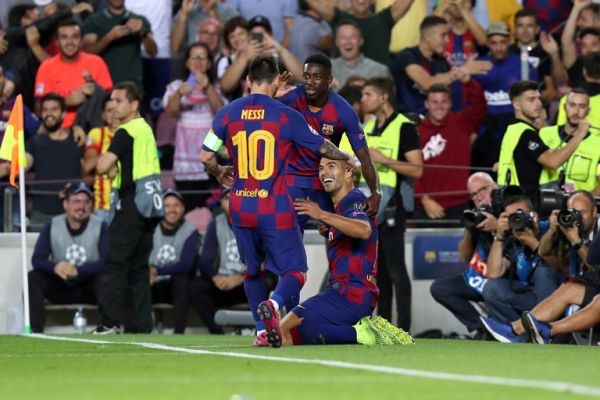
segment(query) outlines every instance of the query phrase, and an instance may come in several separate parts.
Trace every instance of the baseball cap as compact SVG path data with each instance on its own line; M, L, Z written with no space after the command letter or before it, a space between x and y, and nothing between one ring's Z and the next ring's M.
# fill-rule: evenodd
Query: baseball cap
M269 33L270 34L272 34L272 27L270 22L268 18L262 15L256 15L248 21L248 29L250 30L256 26L261 26L265 28Z
M184 202L182 194L178 191L174 189L170 188L163 190L163 198L165 198L168 196L173 196L177 198L182 202Z
M83 193L87 194L90 198L94 197L92 192L84 182L80 181L69 182L65 187L64 192L65 198L69 198L70 196L75 195L81 193Z
M497 21L490 24L486 30L486 36L500 35L505 36L510 36L510 31L508 27L505 23L501 21Z

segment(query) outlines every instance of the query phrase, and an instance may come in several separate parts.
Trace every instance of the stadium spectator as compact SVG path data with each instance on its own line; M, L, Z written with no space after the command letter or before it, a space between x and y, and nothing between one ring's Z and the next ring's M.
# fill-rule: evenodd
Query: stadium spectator
M332 197L336 212L332 213L321 210L318 204L306 199L295 199L294 206L299 214L307 214L312 218L318 220L329 227L327 249L330 273L328 286L325 290L296 307L283 318L281 325L283 345L302 344L337 344L358 343L366 345L385 344L410 344L414 343L410 335L382 320L383 324L375 324L371 317L377 301L378 289L375 282L377 253L377 234L376 225L358 205L364 204L366 199L363 193L353 187L353 165L349 162L320 158L319 175L326 192ZM356 264L352 259L360 260ZM389 342L381 341L385 337Z
M460 81L464 85L465 99L470 106L458 112L451 111L452 103L450 90L447 86L438 84L432 85L427 91L425 103L428 112L425 119L417 126L425 168L422 176L415 181L415 192L419 200L415 212L415 218L444 219L460 219L464 210L468 207L469 199L468 194L460 194L467 185L471 156L471 137L478 128L486 115L487 108L482 90L479 84L468 75L464 75ZM449 194L427 195L434 192L448 193ZM443 166L463 167L459 169L447 168Z
M467 184L469 195L475 206L475 212L464 215L465 225L464 233L458 246L459 257L462 262L467 263L467 267L462 274L435 279L430 288L430 292L433 298L452 313L470 332L477 332L474 337L481 338L480 314L470 302L483 302L482 292L487 280L487 261L490 249L497 226L497 217L493 214L492 199L492 192L497 186L489 174L482 172L476 172L469 177ZM467 220L467 215L474 217Z
M443 17L449 24L448 40L444 49L444 55L449 64L452 66L460 67L470 58L478 54L477 49L486 45L486 34L483 28L474 17L472 11L475 0L442 0L435 9L433 15Z
M564 27L561 37L562 60L564 65L567 70L569 78L569 83L571 87L581 87L584 79L582 71L583 67L581 57L593 52L600 52L600 4L595 4L588 0L574 0L572 9ZM579 55L577 50L579 46Z
M402 114L396 112L393 104L394 98L393 82L386 78L373 78L367 81L362 91L361 106L365 112L377 116L365 124L364 131L370 155L378 171L382 198L376 218L378 225L378 276L377 280L380 290L378 313L387 320L392 321L392 298L396 295L397 326L409 332L411 321L411 294L410 279L406 270L404 247L404 234L407 211L412 211L412 178L419 178L423 171L420 166L423 161L417 132L414 124ZM362 179L362 186L366 185Z
M183 0L181 4L181 8L179 12L176 16L170 39L171 46L171 50L174 54L197 40L211 44L214 39L219 39L219 33L212 29L203 34L201 27L206 27L205 22L208 20L214 20L219 26L224 24L231 19L238 16L238 12L225 2L209 0ZM211 51L214 55L218 53L217 49L211 47ZM207 41L208 37L202 37L198 35L209 35L211 39Z
M224 189L221 195L220 204L223 212L219 213L209 224L198 261L198 268L201 274L190 283L189 295L191 305L199 315L211 334L224 334L223 328L215 323L214 316L218 307L223 307L246 303L247 301L243 283L245 266L241 261L238 247L233 230L228 218L230 195L229 189ZM268 271L264 271L265 276L269 275L271 279L265 280L265 298L275 286L276 278Z
M347 78L354 75L363 77L367 79L375 77L391 77L387 66L365 56L361 51L361 46L364 41L361 32L357 23L352 20L348 20L339 22L336 28L336 35L335 44L339 52L340 56L331 60L333 77L336 83L337 88L341 88L346 84Z
M230 216L242 258L247 267L244 283L246 294L257 325L257 337L266 335L269 343L275 347L281 346L278 312L279 308L295 301L303 285L307 268L305 250L285 180L291 145L305 147L323 156L338 159L348 159L347 155L341 151L332 143L315 134L298 112L290 109L271 98L277 90L280 78L276 60L271 56L259 56L250 62L248 80L252 91L251 95L227 105L216 115L211 130L206 137L200 157L209 172L216 177L220 183L232 188L230 211ZM270 299L264 297L264 283L260 276L260 265L266 259L266 268L281 277ZM225 167L218 164L216 154L225 142L235 166ZM264 161L261 170L258 165L259 159ZM259 142L265 143L259 148Z
M498 22L502 22L508 26L511 32L514 32L514 16L521 8L521 0L505 0L501 1L493 0L478 0L474 2L473 14L484 29L487 29L491 23Z
M39 100L48 93L56 93L65 98L67 109L62 126L66 128L71 127L75 122L77 110L89 101L96 90L97 85L101 90L100 94L95 94L104 97L112 88L113 84L106 64L99 56L81 51L81 29L79 24L70 18L57 23L56 34L59 54L42 62L36 74L35 95L37 102L36 106L39 110ZM91 112L98 115L103 112L99 104Z
M116 106L108 94L104 98L102 106L103 112L102 116L105 122L104 125L93 129L89 132L85 148L83 164L83 171L85 175L92 175L94 178L93 188L94 196L94 208L96 215L107 222L110 208L111 182L104 174L98 174L96 171L97 164L99 159L108 149L115 133L120 123L116 114Z
M148 260L152 298L152 303L169 303L173 305L174 334L183 334L186 328L189 310L189 299L188 288L191 278L191 273L196 262L200 241L200 235L194 226L185 220L185 208L182 195L173 189L166 189L163 194L165 215L154 231L152 249Z
M549 219L551 228L540 238L539 254L547 259L553 255L556 259L556 263L552 266L571 276L578 276L583 273L588 251L588 246L594 238L598 229L598 215L593 196L589 192L581 190L572 193L569 197L564 210L569 210L570 215L561 209L553 209Z
M222 25L219 21L213 18L205 18L198 26L196 40L207 44L213 56L212 61L216 71L217 62L220 57L222 52L221 45L221 35L222 37L221 29Z
M528 62L536 69L540 87L541 94L543 102L550 102L556 99L557 95L557 88L553 78L553 70L561 69L559 74L564 72L558 47L552 36L541 31L536 13L530 9L523 9L518 11L515 17L515 43L510 45L509 50L516 55L520 56L523 48L526 48L528 53ZM545 40L537 39L544 34ZM552 50L550 53L545 49Z
M451 70L450 65L443 56L444 47L447 40L449 27L445 19L435 16L427 16L420 25L420 40L417 46L408 48L397 54L391 64L390 68L396 84L396 100L400 108L399 111L425 114L426 110L424 102L426 90L433 84L440 83L447 85L458 79L459 72L458 68ZM462 72L470 75L484 73L491 68L491 63L487 61L478 61L470 58L461 68ZM461 102L452 101L457 104Z
M13 73L17 92L23 95L25 103L30 109L34 109L34 93L36 72L41 62L50 57L45 49L52 41L56 25L60 20L79 15L84 12L93 12L92 5L83 2L75 5L69 9L56 12L52 15L40 18L39 13L35 6L31 4L20 4L13 6L9 12L9 26L4 37L8 45L6 52L0 56L0 64L8 71Z
M144 96L142 109L149 113L150 117L155 121L163 110L162 103L162 98L171 76L171 67L172 63L171 56L170 42L172 19L172 0L160 0L156 1L140 0L126 0L125 4L125 8L131 12L143 16L148 19L153 37L156 44L156 53L150 54L143 45L141 50L143 73L143 88Z
M292 53L271 37L271 27L268 19L262 16L258 16L253 19L252 25L241 17L234 18L226 23L223 32L226 44L231 50L231 56L220 58L217 71L223 93L231 100L235 99L248 94L245 78L249 62L258 55L274 55L278 61L280 70L287 69L297 80L302 74L302 66ZM250 31L255 32L253 35Z
M531 309L558 288L563 278L563 274L556 269L547 265L545 261L537 253L539 246L539 236L548 229L547 221L538 222L538 217L529 198L525 195L513 195L505 199L505 207L498 219L495 237L488 256L486 273L488 280L483 288L482 295L485 301L490 318L505 323L518 319L522 312Z
M378 62L388 66L390 59L389 48L392 29L395 23L403 17L411 6L414 0L396 0L389 6L376 13L372 12L373 0L362 1L354 0L350 0L350 12L343 11L333 2L317 0L306 0L310 7L314 9L322 18L330 23L331 27L335 30L342 21L353 20L357 23L364 38L364 43L361 49L365 56Z
M295 18L290 30L289 49L298 60L304 60L309 56L316 53L320 53L327 56L334 46L332 30L328 23L322 19L316 11L308 5L307 0L298 0L299 11Z
M36 242L32 260L33 270L28 274L31 323L32 331L36 333L42 333L44 329L46 300L56 304L71 304L76 303L97 304L99 289L99 274L104 256L107 250L107 226L103 221L91 214L92 208L92 193L83 182L73 182L66 187L62 204L65 213L55 216L45 224Z
M417 46L419 39L419 26L422 21L429 13L431 6L428 1L413 1L403 17L396 21L391 32L390 45L389 49L391 53L397 53L408 47ZM375 12L378 13L393 4L395 0L375 0Z
M499 148L504 133L507 127L514 119L514 111L509 94L509 88L516 82L522 80L521 73L521 58L509 51L510 33L506 24L499 22L490 24L486 32L488 42L487 46L491 51L479 60L491 62L492 67L487 74L474 76L483 89L488 107L488 113L481 129L473 145L472 158L472 164L475 169L479 167L489 168L498 160ZM537 72L533 66L528 65L528 79L537 82Z
M600 179L600 136L588 132L571 156L561 165L557 169L543 168L541 179L546 185L551 184L558 186L565 182L567 189L586 190L590 192L598 191ZM563 124L545 127L540 130L539 135L543 142L551 149L557 149L565 146L574 136L580 122L590 115L590 96L584 90L575 88L565 95L565 102L560 101L567 119Z
M593 126L600 126L600 51L590 53L582 57L584 81L582 86L583 88L589 96L589 113L586 119L588 119ZM560 99L557 120L557 124L561 125L565 124L567 119L566 117L565 106L567 98L568 97L564 96Z
M55 194L63 188L65 180L73 180L80 179L82 175L82 166L81 162L83 151L76 141L75 136L85 137L85 132L79 127L61 128L66 110L65 99L57 94L49 93L40 99L42 124L46 133L32 136L26 143L26 153L27 163L26 170L35 169L36 181L50 181L50 183L31 184L29 187L38 193L33 194L32 210L30 218L30 231L38 232L52 217L62 213L63 209L61 202Z
M178 79L168 84L163 100L164 108L169 114L177 119L174 161L173 169L176 188L183 193L185 208L190 211L197 207L205 207L207 199L211 196L209 177L198 157L206 134L210 129L213 117L221 108L225 101L215 83L215 74L212 54L207 44L198 42L190 44L186 52L186 73L185 80ZM185 191L199 191L200 193L189 194Z
M121 312L127 290L131 294L133 311L132 321L127 321L128 330L134 333L148 333L152 331L151 302L149 283L148 259L152 246L152 234L157 223L164 214L160 180L160 171L157 148L152 130L139 114L142 99L138 86L133 82L123 82L116 85L111 95L116 107L116 114L120 124L107 151L101 155L96 168L99 174L106 174L112 179L111 218L108 252L104 261L100 301L100 321L94 333L99 334L119 333L120 329Z
M237 11L252 24L252 20L258 16L266 19L272 27L272 32L269 32L277 42L281 43L283 47L288 47L290 38L289 35L291 27L298 10L298 5L296 0L282 0L270 3L268 6L260 0L228 0L228 4Z
M590 125L588 121L584 119L579 121L577 128L566 146L552 150L547 147L540 137L537 129L533 124L542 111L542 106L537 83L532 81L518 81L510 87L510 98L515 111L516 122L508 126L503 138L500 150L497 181L499 185L517 185L522 187L526 194L531 196L535 194L541 185L547 184L548 177L542 174L542 168L557 169L567 161L588 133Z
M322 136L339 145L344 135L348 140L350 146L360 161L362 171L372 195L369 196L366 211L373 218L379 209L381 197L377 174L366 145L362 130L356 114L341 97L329 89L333 80L330 60L325 56L315 54L307 58L304 64L303 85L294 89L279 100L285 104L300 112L311 127ZM323 190L318 177L318 157L309 151L299 149L291 153L287 180L288 184L288 190L292 198L308 198L318 203L324 211L333 211L330 197ZM308 216L299 216L298 220L302 233L308 220Z
M106 9L90 15L85 21L83 28L83 48L88 52L99 55L103 58L109 69L114 84L126 81L134 81L139 88L143 88L143 72L141 50L142 45L149 56L154 57L157 53L157 45L153 38L150 24L146 18L126 10L124 4L126 0L109 0Z

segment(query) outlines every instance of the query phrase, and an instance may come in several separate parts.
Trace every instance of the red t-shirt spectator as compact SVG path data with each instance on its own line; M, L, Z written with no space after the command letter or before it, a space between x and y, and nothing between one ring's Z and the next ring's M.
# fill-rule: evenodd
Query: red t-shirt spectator
M60 54L44 61L40 66L36 74L35 93L35 98L39 99L47 93L56 93L66 98L76 89L80 88L85 82L84 76L86 71L89 75L99 86L108 91L112 89L113 83L106 64L103 59L99 56L80 51L78 56L74 62L66 62L62 59ZM67 111L63 123L62 127L69 127L74 123L76 115L76 107L67 107Z
M472 79L464 85L465 103L469 107L457 112L450 112L440 125L435 125L429 118L425 118L418 128L425 167L421 178L416 180L414 186L415 194L438 192L462 192L465 194L429 195L444 208L448 208L469 203L469 197L465 190L470 171L471 149L471 134L476 132L483 120L487 111L487 104L482 90L479 84ZM428 165L441 165L462 166L467 168L461 169L438 167L428 167Z

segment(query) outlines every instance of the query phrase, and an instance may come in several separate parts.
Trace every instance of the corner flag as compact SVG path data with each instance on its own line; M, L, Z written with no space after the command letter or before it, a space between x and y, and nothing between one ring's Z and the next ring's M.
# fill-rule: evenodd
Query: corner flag
M26 167L26 161L24 139L23 104L21 95L18 95L11 112L2 143L0 147L0 158L7 160L11 162L10 177L9 179L12 186L16 186L15 179L19 172L20 167Z

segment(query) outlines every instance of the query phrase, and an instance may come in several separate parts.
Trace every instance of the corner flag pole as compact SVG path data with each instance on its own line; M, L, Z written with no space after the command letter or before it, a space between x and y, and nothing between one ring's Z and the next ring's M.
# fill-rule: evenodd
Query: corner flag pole
M20 226L21 248L21 255L23 290L24 323L24 334L31 334L29 298L28 277L27 249L26 234L26 219L25 188L25 174L24 167L21 163L19 167L19 192L20 214Z

